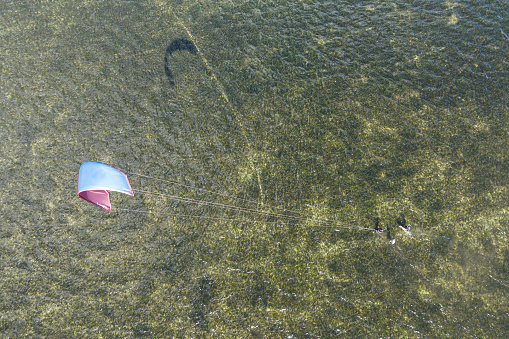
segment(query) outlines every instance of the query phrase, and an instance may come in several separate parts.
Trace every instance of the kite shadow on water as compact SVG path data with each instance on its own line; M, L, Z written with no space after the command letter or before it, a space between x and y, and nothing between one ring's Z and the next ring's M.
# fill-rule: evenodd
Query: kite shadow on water
M197 49L193 43L193 42L187 39L183 38L177 38L170 43L166 50L165 59L165 72L171 85L175 85L175 81L168 62L169 58L173 52L183 50L188 50L191 54L197 55Z

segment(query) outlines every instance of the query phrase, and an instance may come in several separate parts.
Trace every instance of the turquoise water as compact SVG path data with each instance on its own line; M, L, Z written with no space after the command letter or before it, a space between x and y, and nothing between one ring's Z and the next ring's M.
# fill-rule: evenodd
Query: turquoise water
M296 338L503 337L508 331L509 246L508 241L508 105L509 5L502 1L425 2L273 1L36 1L4 1L0 5L0 135L1 221L0 226L0 332L7 337L283 337ZM79 166L86 160L102 161L126 171L135 191L135 198L112 193L112 214L77 198L76 189ZM182 50L171 55L176 86L170 86L164 72L164 50L177 36L192 40L200 51L196 56ZM385 234L366 232L378 216L384 229L389 225L396 245L389 245ZM411 226L411 237L395 226L401 212ZM226 204L280 215L227 209ZM195 200L196 204L178 200L176 196Z

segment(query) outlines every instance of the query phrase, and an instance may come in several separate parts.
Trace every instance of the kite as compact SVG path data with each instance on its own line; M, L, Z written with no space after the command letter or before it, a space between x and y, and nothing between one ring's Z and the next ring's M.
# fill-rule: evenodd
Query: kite
M80 167L78 179L78 193L79 197L87 201L110 211L112 210L108 191L114 191L127 194L133 196L134 194L127 177L124 173L117 169L106 164L94 161L86 161Z

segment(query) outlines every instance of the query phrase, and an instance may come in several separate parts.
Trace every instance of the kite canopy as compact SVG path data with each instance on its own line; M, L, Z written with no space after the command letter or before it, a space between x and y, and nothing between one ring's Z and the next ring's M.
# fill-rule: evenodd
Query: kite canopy
M117 169L108 165L94 161L86 161L81 166L79 171L78 186L78 194L80 198L97 205L111 212L111 205L108 191L114 191L124 193L133 196L134 194L127 177L124 173Z

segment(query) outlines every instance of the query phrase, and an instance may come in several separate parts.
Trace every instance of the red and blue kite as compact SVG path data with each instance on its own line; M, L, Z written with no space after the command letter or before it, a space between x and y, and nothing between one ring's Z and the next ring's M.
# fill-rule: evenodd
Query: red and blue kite
M80 198L97 205L109 211L112 210L108 191L114 191L124 193L133 196L134 194L127 177L123 172L111 166L95 161L86 161L80 166L78 181L78 194Z

